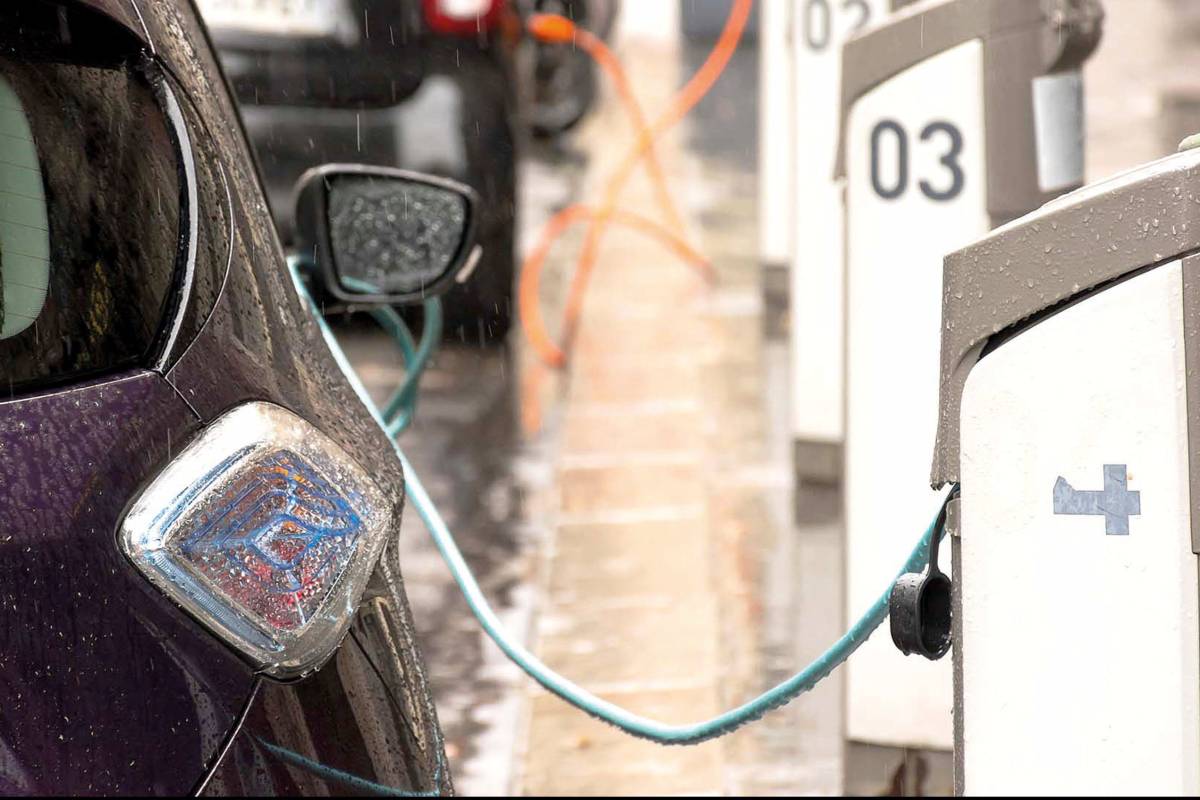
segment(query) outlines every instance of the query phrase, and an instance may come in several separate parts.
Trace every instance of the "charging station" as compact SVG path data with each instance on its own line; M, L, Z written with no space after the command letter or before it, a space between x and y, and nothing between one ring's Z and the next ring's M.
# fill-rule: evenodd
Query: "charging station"
M845 184L846 299L845 312L845 448L846 613L853 620L874 600L879 584L889 581L910 544L896 526L925 515L929 500L924 468L936 422L943 256L1083 183L1083 121L1081 65L1098 43L1102 14L1097 0L920 0L848 40L842 54L841 137L837 165ZM874 637L847 666L845 735L850 742L904 751L941 751L944 764L953 744L951 664L904 658L884 637ZM852 746L847 757L847 775L866 773L867 768L856 765Z
M961 483L961 497L949 528L957 576L954 591L957 789L968 794L1200 794L1200 647L1198 567L1200 516L1193 511L1200 492L1200 151L1190 150L1072 194L946 258L940 420L932 479L936 484Z
M793 159L794 106L793 77L793 39L791 27L793 3L789 0L761 0L759 42L759 161L762 166L759 170L759 260L764 269L776 272L785 272L793 258L793 221L795 201Z
M842 46L851 35L883 21L897 7L913 0L800 0L793 4L791 27L794 96L792 130L794 152L792 164L794 252L791 267L792 424L797 482L837 487L842 476L844 430L843 401L844 260L842 183L834 177L841 119L839 90L842 70Z

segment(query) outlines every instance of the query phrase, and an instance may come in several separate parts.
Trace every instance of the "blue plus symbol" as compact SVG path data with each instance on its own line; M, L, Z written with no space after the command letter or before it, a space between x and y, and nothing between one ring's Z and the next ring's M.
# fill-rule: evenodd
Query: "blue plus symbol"
M1129 535L1129 517L1141 515L1140 491L1129 491L1127 484L1127 465L1104 465L1104 487L1102 491L1082 491L1074 489L1062 476L1058 477L1053 489L1054 514L1105 516L1106 535Z

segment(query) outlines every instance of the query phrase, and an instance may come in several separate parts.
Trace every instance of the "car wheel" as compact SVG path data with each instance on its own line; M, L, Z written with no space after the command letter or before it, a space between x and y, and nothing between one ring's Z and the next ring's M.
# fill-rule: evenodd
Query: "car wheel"
M531 132L539 139L549 139L570 131L585 117L595 101L596 87L595 68L587 54L579 50L561 45L548 45L538 44L534 69L534 95L531 102L530 119Z
M535 48L532 81L533 92L529 115L531 133L540 140L554 138L572 129L584 118L595 102L597 90L596 66L589 55L572 46L537 44ZM538 12L560 14L573 20L605 41L610 37L619 8L619 0L537 0L535 7Z

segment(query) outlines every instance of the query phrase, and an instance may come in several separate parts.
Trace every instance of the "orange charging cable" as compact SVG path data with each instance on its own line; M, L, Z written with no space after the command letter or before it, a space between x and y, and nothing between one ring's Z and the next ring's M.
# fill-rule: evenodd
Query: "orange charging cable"
M518 289L518 308L522 325L537 357L548 367L560 369L566 366L583 307L587 286L603 236L611 223L631 228L659 241L711 281L716 278L711 264L682 238L684 225L669 191L655 148L656 140L677 123L711 90L739 45L754 0L735 0L721 35L707 59L652 125L648 124L620 62L603 41L559 14L532 14L526 25L532 37L547 43L578 46L598 63L613 83L638 132L638 138L607 183L603 204L597 209L581 204L566 208L549 221L539 241L522 266ZM586 218L589 227L563 312L560 344L550 335L541 312L539 297L541 271L554 242L574 224ZM621 194L637 164L645 158L659 202L669 223L666 227L644 217L616 209Z

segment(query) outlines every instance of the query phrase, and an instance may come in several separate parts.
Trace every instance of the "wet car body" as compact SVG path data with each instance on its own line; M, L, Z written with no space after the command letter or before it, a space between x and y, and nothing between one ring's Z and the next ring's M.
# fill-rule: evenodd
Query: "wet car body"
M298 32L281 25L254 25L234 7L237 0L205 0L200 4L236 95L261 168L280 233L286 244L292 237L291 190L304 170L323 163L351 161L418 171L460 180L475 189L483 201L479 236L484 255L473 281L451 293L445 304L448 336L475 343L502 339L511 326L515 252L517 97L513 78L516 18L506 0L493 0L483 23L441 20L436 10L441 0L321 0L323 22Z
M452 791L436 720L416 647L394 547L386 547L340 649L311 676L285 683L268 679L150 584L119 549L116 532L134 496L216 419L249 400L280 405L312 424L354 457L386 493L395 541L403 499L403 475L389 443L346 383L288 275L236 113L191 3L136 0L20 0L1 9L0 67L27 101L45 75L59 69L85 89L116 62L129 64L130 96L154 97L162 112L162 137L149 122L116 109L106 125L80 135L78 153L45 173L46 201L59 208L86 184L86 213L48 221L52 248L76 234L85 255L52 277L39 325L1 342L9 391L0 404L0 615L6 636L0 670L6 712L0 716L0 792L15 794L279 794ZM157 140L168 135L176 152L177 200L168 187L142 186L134 196L86 178L88 167L104 160L104 137L133 143L116 168L141 175ZM162 275L163 297L139 304L121 267L150 262L157 241L173 244L170 258L150 265ZM95 246L105 235L79 221L108 216L128 223L126 242L111 253ZM138 325L146 331L145 345L104 359ZM39 132L34 116L33 137L44 165L57 158ZM80 307L78 329L57 336L55 324ZM24 58L45 58L43 63L21 84ZM0 238L0 269L11 269L13 250ZM59 65L65 51L88 62ZM49 107L59 117L70 115L61 103Z

